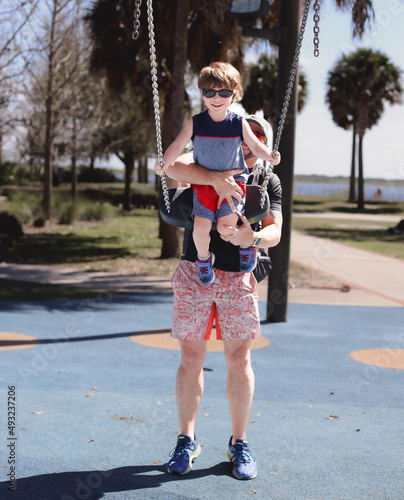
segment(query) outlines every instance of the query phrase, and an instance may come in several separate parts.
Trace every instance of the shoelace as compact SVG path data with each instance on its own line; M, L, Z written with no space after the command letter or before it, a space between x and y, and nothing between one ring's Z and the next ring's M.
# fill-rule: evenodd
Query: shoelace
M209 266L210 262L210 258L208 261L204 262L198 260L198 266L201 274L204 275L208 274Z
M236 447L236 459L240 462L245 463L249 463L255 460L254 456L251 453L248 448L243 447L240 449Z
M172 457L174 454L176 457L180 456L185 455L186 451L186 443L181 443L183 444L179 444L171 451L169 456Z
M208 273L208 266L201 266L200 269L201 274L205 275L206 274Z

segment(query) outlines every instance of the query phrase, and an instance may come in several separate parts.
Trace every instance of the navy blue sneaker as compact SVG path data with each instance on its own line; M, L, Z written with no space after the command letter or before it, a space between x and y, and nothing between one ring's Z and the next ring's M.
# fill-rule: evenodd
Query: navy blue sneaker
M192 441L191 437L187 435L179 435L178 438L176 447L170 454L171 458L168 463L167 470L169 473L185 475L191 471L193 462L201 454L201 447L197 442L195 436L195 441Z
M209 259L205 261L195 260L198 267L198 274L200 281L202 285L207 285L211 284L214 280L215 275L213 269L214 258L214 254L210 253Z
M257 262L257 247L252 247L244 248L240 247L239 251L240 259L240 272L249 272L253 271L256 266Z
M232 471L233 476L239 479L254 479L257 475L257 467L255 458L252 454L248 446L248 441L241 439L237 439L235 444L232 446L232 436L229 442L229 449L227 455L229 460L233 463L234 467Z

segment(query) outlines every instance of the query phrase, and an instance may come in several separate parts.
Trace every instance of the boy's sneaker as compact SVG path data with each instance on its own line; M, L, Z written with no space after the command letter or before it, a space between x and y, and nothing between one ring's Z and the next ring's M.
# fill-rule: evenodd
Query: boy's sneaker
M192 462L201 454L201 447L197 442L195 436L195 441L192 441L191 437L187 435L179 435L178 438L176 448L171 452L170 456L172 457L168 463L167 470L169 473L185 475L192 470Z
M199 279L202 285L207 285L211 284L214 280L215 275L213 269L214 258L214 254L210 253L208 260L204 261L197 259L196 263L198 267L198 273Z
M248 446L248 441L241 439L237 439L234 445L232 443L232 436L229 443L229 449L227 454L228 458L234 465L232 472L234 477L238 479L254 479L257 475L257 467L255 459L250 450Z
M257 247L252 247L244 248L240 247L239 251L240 257L240 272L249 272L253 271L256 266L257 262Z

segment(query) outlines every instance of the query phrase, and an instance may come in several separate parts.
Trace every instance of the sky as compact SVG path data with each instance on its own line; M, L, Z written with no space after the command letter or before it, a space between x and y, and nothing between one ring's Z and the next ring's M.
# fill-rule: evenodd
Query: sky
M320 55L316 58L313 54L313 11L310 12L303 41L300 59L300 66L306 75L309 83L309 96L306 106L297 118L296 129L295 174L311 174L335 176L349 176L351 159L352 131L345 131L334 124L325 101L327 74L342 54L355 51L357 47L365 47L384 52L394 64L404 71L404 0L373 0L375 15L375 22L367 31L362 40L352 39L351 12L337 11L334 6L336 0L325 0L321 3L320 16ZM380 178L388 180L404 179L404 142L403 137L404 115L404 104L391 106L386 104L385 111L378 124L364 134L364 178Z

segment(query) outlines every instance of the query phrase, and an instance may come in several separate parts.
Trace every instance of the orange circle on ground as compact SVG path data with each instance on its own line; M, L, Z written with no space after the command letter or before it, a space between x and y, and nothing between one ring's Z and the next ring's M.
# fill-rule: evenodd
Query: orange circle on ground
M40 343L40 340L35 337L27 335L17 333L7 332L0 332L0 350L13 350L30 348L34 347Z
M378 348L380 349L369 349L352 352L350 355L351 358L357 361L367 364L379 367L397 369L404 369L404 349Z
M170 336L171 330L167 329L163 334L160 329L158 334L151 331L149 333L131 336L130 339L134 342L145 346L165 349L180 350L179 342ZM212 330L211 339L207 341L207 350L210 352L217 352L224 351L224 345L222 341L216 339L216 331L214 327ZM270 341L266 337L261 337L257 339L254 339L251 344L251 349L256 349L265 347L269 345Z

